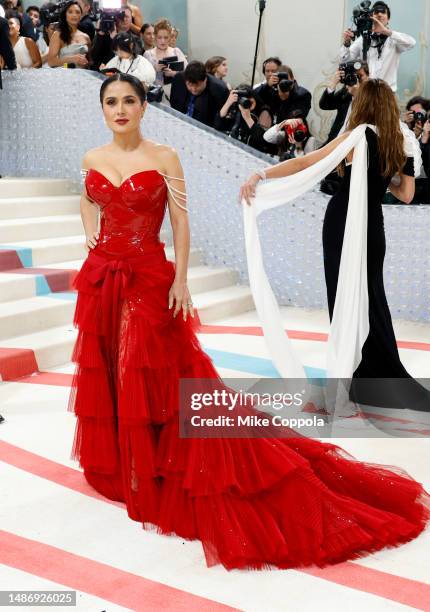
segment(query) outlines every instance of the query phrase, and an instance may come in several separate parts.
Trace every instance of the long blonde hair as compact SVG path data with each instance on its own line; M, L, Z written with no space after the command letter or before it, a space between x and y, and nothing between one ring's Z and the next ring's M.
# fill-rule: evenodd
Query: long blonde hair
M369 79L361 83L352 105L352 109L347 129L351 130L364 123L375 125L377 129L380 164L380 170L383 177L390 178L402 170L406 161L406 155L404 151L404 138L400 126L400 112L395 95L387 83L380 79Z

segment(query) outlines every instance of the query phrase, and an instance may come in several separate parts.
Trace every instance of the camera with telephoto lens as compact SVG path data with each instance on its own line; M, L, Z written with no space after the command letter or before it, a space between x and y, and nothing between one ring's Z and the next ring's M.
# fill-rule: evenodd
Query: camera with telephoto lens
M340 78L340 82L348 86L353 86L357 84L359 80L357 73L364 65L359 61L350 61L348 62L344 62L339 65L339 70L344 72L344 76Z
M280 91L284 93L290 92L294 85L294 81L290 79L290 75L286 72L279 72L274 76L277 76L279 80L278 84L273 87L277 90L278 86Z
M354 32L356 36L362 36L368 34L372 31L373 25L372 15L371 4L370 0L366 0L357 5L353 10L353 22L355 26L355 32Z
M62 0L61 2L54 4L49 4L40 8L40 21L41 25L46 26L59 21L61 13L67 5L69 0Z
M240 106L245 109L250 109L252 105L252 100L250 96L249 91L245 89L238 89L237 88L236 93L238 96L238 100L237 105Z

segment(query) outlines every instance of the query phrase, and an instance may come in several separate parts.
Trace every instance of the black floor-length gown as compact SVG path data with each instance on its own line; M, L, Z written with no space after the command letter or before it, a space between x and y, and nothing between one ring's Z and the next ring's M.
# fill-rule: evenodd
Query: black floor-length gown
M430 393L409 375L400 360L390 313L385 293L383 277L383 267L386 249L382 204L382 200L391 179L381 176L378 146L378 137L372 129L367 128L366 135L368 146L368 209L367 262L370 330L362 351L362 360L355 372L351 387L351 399L363 404L391 408L407 408L415 410L430 411ZM348 205L351 174L351 166L347 165L339 190L331 199L327 208L323 228L324 263L330 319L333 315ZM413 158L408 158L403 171L406 175L413 176Z

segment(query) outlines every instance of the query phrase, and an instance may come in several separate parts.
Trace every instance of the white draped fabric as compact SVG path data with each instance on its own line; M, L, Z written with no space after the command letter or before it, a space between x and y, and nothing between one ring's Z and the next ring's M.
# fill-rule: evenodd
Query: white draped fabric
M279 307L265 272L257 222L259 216L267 210L281 206L302 195L320 181L330 172L354 149L348 208L335 304L327 348L327 374L329 378L351 379L354 371L361 361L361 350L369 332L367 269L367 160L368 150L365 132L367 125L360 125L325 158L302 171L293 175L259 184L252 205L243 204L245 238L250 285L270 355L280 375L284 378L306 378L304 369L292 348L291 343L285 332Z

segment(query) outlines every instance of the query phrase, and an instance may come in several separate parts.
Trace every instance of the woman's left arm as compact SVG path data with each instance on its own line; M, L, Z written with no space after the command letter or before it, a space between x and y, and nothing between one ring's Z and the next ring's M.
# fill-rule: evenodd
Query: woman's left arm
M406 204L410 204L412 201L415 194L415 177L400 173L400 183L398 184L390 183L389 188L390 191L397 199Z
M164 172L167 176L166 180L168 187L168 202L170 219L173 232L173 237L175 256L175 278L169 293L169 309L174 306L173 316L176 317L182 308L183 317L186 321L188 313L194 316L191 298L187 285L187 277L190 246L190 235L188 217L186 206L186 190L183 170L178 156L175 150L166 147L163 157Z

